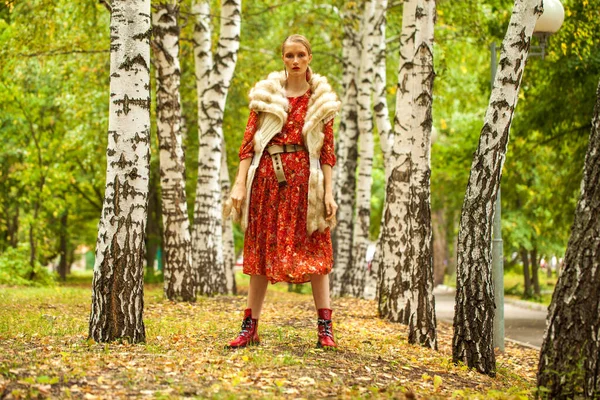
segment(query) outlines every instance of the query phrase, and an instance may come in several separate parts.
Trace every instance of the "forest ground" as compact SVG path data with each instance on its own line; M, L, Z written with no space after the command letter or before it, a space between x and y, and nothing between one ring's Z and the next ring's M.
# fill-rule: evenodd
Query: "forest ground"
M497 377L490 378L451 362L452 325L438 322L438 351L407 344L407 327L378 319L376 302L348 298L334 299L334 331L340 347L337 351L316 349L316 317L310 293L287 293L287 284L270 285L259 326L262 345L236 350L226 349L224 345L239 333L248 281L241 278L238 285L239 295L200 298L193 304L165 301L160 284L146 285L144 316L147 340L145 344L99 344L87 339L88 322L91 299L91 284L86 279L51 288L0 287L0 399L25 398L123 398L127 397L162 398L346 398L528 398L533 396L538 352L508 342L505 353L497 355Z

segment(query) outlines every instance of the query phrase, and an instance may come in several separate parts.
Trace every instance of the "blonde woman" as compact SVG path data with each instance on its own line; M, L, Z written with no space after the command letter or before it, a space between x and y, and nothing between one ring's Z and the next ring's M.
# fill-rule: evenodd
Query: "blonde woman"
M335 164L333 122L340 105L326 78L312 73L310 66L313 57L310 44L302 35L293 35L286 38L281 47L284 71L271 73L268 78L257 83L250 93L250 115L239 154L240 164L236 180L232 189L230 202L239 217L245 233L243 272L251 276L248 298L240 335L228 345L234 348L260 343L257 328L268 284L277 282L300 283L311 282L313 295L318 317L318 347L337 347L333 335L329 289L329 277L333 264L333 257L330 230L335 224L337 205L332 194L332 168Z

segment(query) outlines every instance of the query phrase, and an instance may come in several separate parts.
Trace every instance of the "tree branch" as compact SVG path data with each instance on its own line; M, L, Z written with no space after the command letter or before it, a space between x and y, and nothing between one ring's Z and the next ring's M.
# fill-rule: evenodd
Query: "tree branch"
M99 3L105 6L108 10L108 11L112 13L112 8L109 2L107 1L109 0L99 0Z

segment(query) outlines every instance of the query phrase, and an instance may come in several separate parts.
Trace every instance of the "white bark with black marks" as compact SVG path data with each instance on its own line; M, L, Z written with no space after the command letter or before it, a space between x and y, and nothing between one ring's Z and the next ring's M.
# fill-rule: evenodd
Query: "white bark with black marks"
M387 87L386 82L387 78L386 67L386 12L388 3L387 0L380 0L376 2L375 11L374 41L375 49L375 64L373 85L374 95L373 99L376 125L380 140L380 145L384 158L384 169L388 168L390 148L392 147L394 137L387 104ZM377 249L374 258L371 263L371 270L366 272L363 297L366 299L373 299L377 297L377 277L379 268L381 261L381 228L380 233L377 243ZM383 226L384 220L382 212L382 221L381 226Z
M198 176L196 191L192 237L194 266L198 269L198 293L202 295L224 294L228 292L223 250L222 199L221 172L223 132L222 128L223 116L228 90L235 68L239 46L241 21L241 0L221 0L220 35L215 54L211 52L209 8L207 3L200 3L193 6L197 17L194 35L198 105L199 137Z
M478 146L474 156L461 214L457 253L457 284L454 323L453 352L453 362L460 362L482 373L495 376L496 369L493 345L494 294L492 280L492 224L496 200L509 137L510 126L518 98L518 93L530 45L531 38L536 21L542 11L542 0L515 0L513 10L508 29L502 44L499 66L495 79Z
M185 157L182 145L183 139L181 132L180 70L179 53L179 7L176 1L158 3L153 14L154 51L157 85L157 132L159 143L160 171L162 202L162 214L164 229L165 262L164 271L164 291L166 298L170 300L195 301L195 272L192 268L190 223L188 216L185 186Z
M236 260L235 255L234 237L232 220L228 218L223 218L222 222L223 242L223 254L227 293L232 294L237 294L237 289L235 279L235 273L234 269ZM231 187L227 163L227 156L225 144L225 140L222 141L222 159L220 176L220 180L222 192L224 198L229 198Z
M360 36L357 28L360 24L360 10L356 2L347 4L344 13L344 33L342 53L343 59L343 96L340 123L338 132L336 178L334 182L335 186L335 196L338 207L337 217L338 223L335 229L333 237L335 243L334 266L331 276L331 296L342 296L343 278L347 268L352 264L353 218L356 186L357 148L358 131L357 102L357 78L360 56Z
M342 280L341 295L347 294L356 297L362 297L365 288L366 266L365 259L369 240L373 154L373 118L372 105L374 52L375 20L375 5L373 1L369 0L365 3L361 26L361 52L358 79L357 107L359 138L358 143L359 152L358 175L352 246L352 264L347 268Z
M111 40L110 49L110 94L106 184L102 212L99 224L92 289L92 304L89 325L89 337L98 342L121 340L136 343L145 342L145 329L143 321L143 278L145 254L145 237L149 183L150 142L150 49L151 21L149 0L113 0L110 29Z
M387 183L383 230L381 237L381 267L379 271L379 313L383 317L409 326L409 343L417 343L437 349L435 308L433 294L433 271L431 237L430 184L430 143L432 123L432 95L434 75L433 60L433 44L435 16L435 0L409 0L404 3L397 96L395 124L395 140L389 156L389 178Z
M596 102L585 163L580 195L562 272L554 292L547 319L547 328L541 349L538 373L538 386L546 387L549 398L600 398L600 217L600 138L600 82L596 94Z

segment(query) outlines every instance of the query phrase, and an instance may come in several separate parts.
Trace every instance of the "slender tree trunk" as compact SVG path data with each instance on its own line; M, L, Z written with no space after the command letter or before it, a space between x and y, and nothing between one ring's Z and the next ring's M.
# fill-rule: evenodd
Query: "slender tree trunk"
M375 119L380 141L380 145L384 160L384 167L386 171L386 183L388 178L387 172L389 164L389 156L391 147L394 141L394 137L387 104L387 83L386 62L386 18L387 0L378 0L375 6L375 34L374 39L376 48L374 78L374 103ZM381 263L381 236L382 228L380 227L380 232L376 245L376 250L371 265L371 270L366 274L364 298L371 299L378 297L377 289L378 287L377 283L379 271ZM384 225L384 216L382 213L381 227Z
M390 176L387 184L384 214L385 221L381 238L382 262L379 285L379 311L381 316L395 322L400 322L409 326L409 341L437 349L435 310L433 292L433 272L430 200L430 142L432 123L431 113L433 82L435 74L433 68L433 38L435 18L435 0L408 0L404 4L400 55L401 59L399 73L395 125L395 142L390 154Z
M337 214L338 223L334 233L335 250L334 265L330 282L332 296L340 296L345 285L343 278L352 261L353 218L355 199L356 181L358 125L357 104L357 79L360 56L360 37L356 28L359 24L360 7L357 2L350 2L345 5L344 20L344 33L342 53L344 70L343 75L343 97L340 124L338 132L337 161L338 167L333 170L338 172L334 180L336 192L335 196L339 207Z
M521 258L523 262L524 287L524 298L528 299L532 297L531 284L529 256L527 251L525 248L521 248L520 251Z
M373 77L375 18L373 1L368 0L365 5L361 26L361 55L358 76L358 88L357 101L359 140L359 157L356 202L352 243L352 264L348 266L342 279L341 295L350 295L356 297L362 297L365 288L366 266L366 254L369 243L373 150L373 118L371 97L373 89L372 83Z
M592 128L585 161L581 192L577 207L565 258L564 268L557 284L549 310L547 321L547 328L541 349L538 373L538 386L542 386L549 390L549 398L600 398L600 283L600 249L599 245L600 229L600 143L600 82L596 94L596 104L592 121Z
M67 258L68 254L68 210L64 210L61 215L60 220L59 248L60 259L59 260L58 270L59 276L61 281L66 281L67 272L68 268L67 266L68 262Z
M179 7L176 1L158 3L153 14L153 27L157 82L157 123L160 154L162 201L162 214L164 229L164 249L166 261L164 268L164 294L169 300L196 301L195 291L196 285L195 272L192 267L191 250L191 237L185 188L185 157L182 146L181 123L180 79L181 73L179 59Z
M446 265L448 259L447 244L446 226L444 218L444 210L440 209L432 214L433 244L433 258L434 280L434 287L443 284L445 275Z
M121 339L134 343L145 341L145 329L143 321L143 273L145 249L144 243L147 212L150 152L149 142L150 128L150 50L149 43L151 32L150 0L112 0L111 27L111 38L110 95L106 183L102 213L99 224L92 290L92 303L88 336L98 342L108 342Z
M158 192L159 190L158 175L161 173L151 168L149 181L148 204L145 245L146 249L145 259L146 265L146 276L152 276L155 274L154 265L157 255L158 249L161 245L162 233L160 227L160 223L159 219L162 218L161 211L161 206Z
M530 251L531 269L532 273L531 280L533 288L534 294L536 296L541 296L540 284L539 279L539 260L537 256L537 248L535 247Z
M510 126L518 98L518 93L529 49L534 26L543 9L541 0L515 0L514 7L507 32L503 41L498 71L496 75L478 146L473 159L470 176L462 209L458 242L457 285L454 324L453 351L453 362L461 361L482 373L495 376L496 369L493 345L494 295L492 281L491 252L493 215L509 136Z
M228 218L222 220L223 244L224 268L225 269L227 293L232 294L236 294L237 292L234 267L236 262L234 240L232 220ZM225 142L223 139L222 146L222 160L220 176L221 189L224 198L229 198L231 186L227 164L227 156Z
M194 212L194 222L192 236L194 265L198 270L198 294L205 295L227 293L227 273L225 269L223 250L222 211L222 192L220 171L223 154L221 150L223 138L222 125L224 109L228 90L236 64L240 37L241 15L241 0L222 0L220 35L216 53L213 58L210 49L210 29L208 4L196 4L197 21L194 34L198 101L199 138L198 173Z

